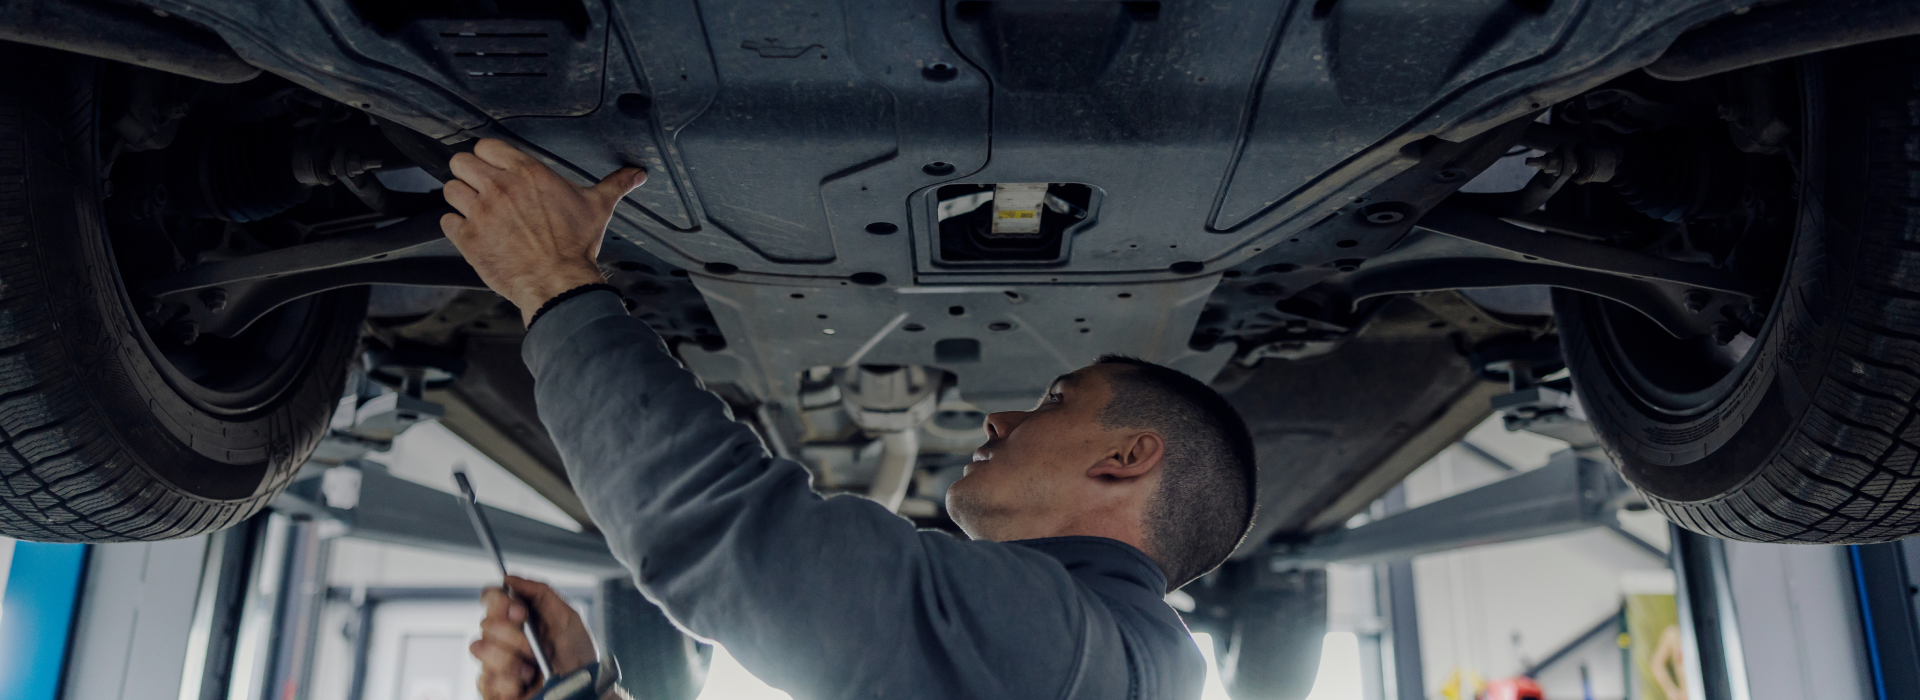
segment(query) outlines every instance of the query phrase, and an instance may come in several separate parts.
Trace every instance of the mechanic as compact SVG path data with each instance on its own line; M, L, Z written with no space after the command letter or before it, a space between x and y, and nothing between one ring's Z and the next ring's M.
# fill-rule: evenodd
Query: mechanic
M676 361L655 331L631 316L595 261L615 203L647 178L636 168L615 172L593 187L579 187L502 141L484 140L452 160L444 230L488 286L519 307L528 326L522 356L536 378L536 403L588 512L643 593L687 633L721 643L756 677L799 698L1198 698L1205 664L1182 621L1162 596L1219 565L1246 535L1254 502L1253 446L1244 422L1221 396L1186 374L1139 360L1112 356L1056 379L1033 410L992 413L986 420L987 441L947 495L947 510L971 540L915 529L909 521L864 498L817 496L802 465L769 456L760 439ZM481 692L489 700L521 700L541 689L520 623L528 611L496 589L488 592L481 637L470 649L482 661ZM508 584L533 607L556 678L596 661L592 642L576 613L545 585L510 578Z

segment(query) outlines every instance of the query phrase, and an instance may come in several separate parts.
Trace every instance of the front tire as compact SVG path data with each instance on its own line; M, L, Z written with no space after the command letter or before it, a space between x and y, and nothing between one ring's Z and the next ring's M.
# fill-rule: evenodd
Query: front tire
M210 339L195 348L148 337L124 287L105 223L100 103L101 63L38 50L8 50L9 65L34 67L0 76L0 441L0 536L51 542L145 541L195 536L235 524L257 512L282 489L322 438L356 347L366 303L364 288L291 302L234 339Z
M1903 40L1807 59L1800 71L1804 101L1797 217L1789 262L1765 323L1737 365L1720 378L1676 370L1678 349L1661 358L1650 333L1630 330L1633 315L1604 300L1561 290L1554 295L1567 363L1591 421L1627 480L1673 521L1695 532L1727 539L1761 542L1870 543L1899 539L1920 532L1920 504L1913 500L1920 481L1920 426L1912 410L1920 391L1920 110L1920 44Z

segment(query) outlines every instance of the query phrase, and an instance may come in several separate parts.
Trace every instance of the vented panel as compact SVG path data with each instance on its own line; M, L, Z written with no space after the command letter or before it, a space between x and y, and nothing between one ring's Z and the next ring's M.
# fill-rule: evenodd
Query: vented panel
M600 106L608 22L604 7L575 0L349 0L342 5L323 4L322 11L332 17L341 36L353 52L407 74L432 81L451 94L497 119L519 116L582 116Z
M578 115L590 111L598 105L603 56L602 42L578 39L562 19L487 18L483 19L416 19L401 31L402 42L440 66L449 79L473 95L480 106L496 118L521 115ZM589 30L588 37L601 38L605 32Z

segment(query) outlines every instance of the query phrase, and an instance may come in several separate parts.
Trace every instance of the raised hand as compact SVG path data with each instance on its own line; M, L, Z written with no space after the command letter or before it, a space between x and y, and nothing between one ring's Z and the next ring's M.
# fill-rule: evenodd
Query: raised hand
M445 215L440 222L446 234L489 287L515 304L527 322L539 307L557 294L582 285L604 281L595 259L615 205L626 193L646 182L646 172L633 167L617 170L592 187L577 186L526 154L498 139L481 139L471 154L459 153L450 160L450 167L457 180L445 184L444 197L459 213Z

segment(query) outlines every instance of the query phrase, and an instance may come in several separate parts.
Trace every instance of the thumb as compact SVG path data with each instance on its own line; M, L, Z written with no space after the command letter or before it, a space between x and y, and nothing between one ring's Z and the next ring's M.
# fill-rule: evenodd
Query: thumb
M628 193L646 182L647 174L645 170L633 167L626 167L618 170L608 175L590 189L597 197L610 206Z
M572 608L549 585L510 575L505 581L513 590L545 624L552 625L564 622L567 616L574 614Z

